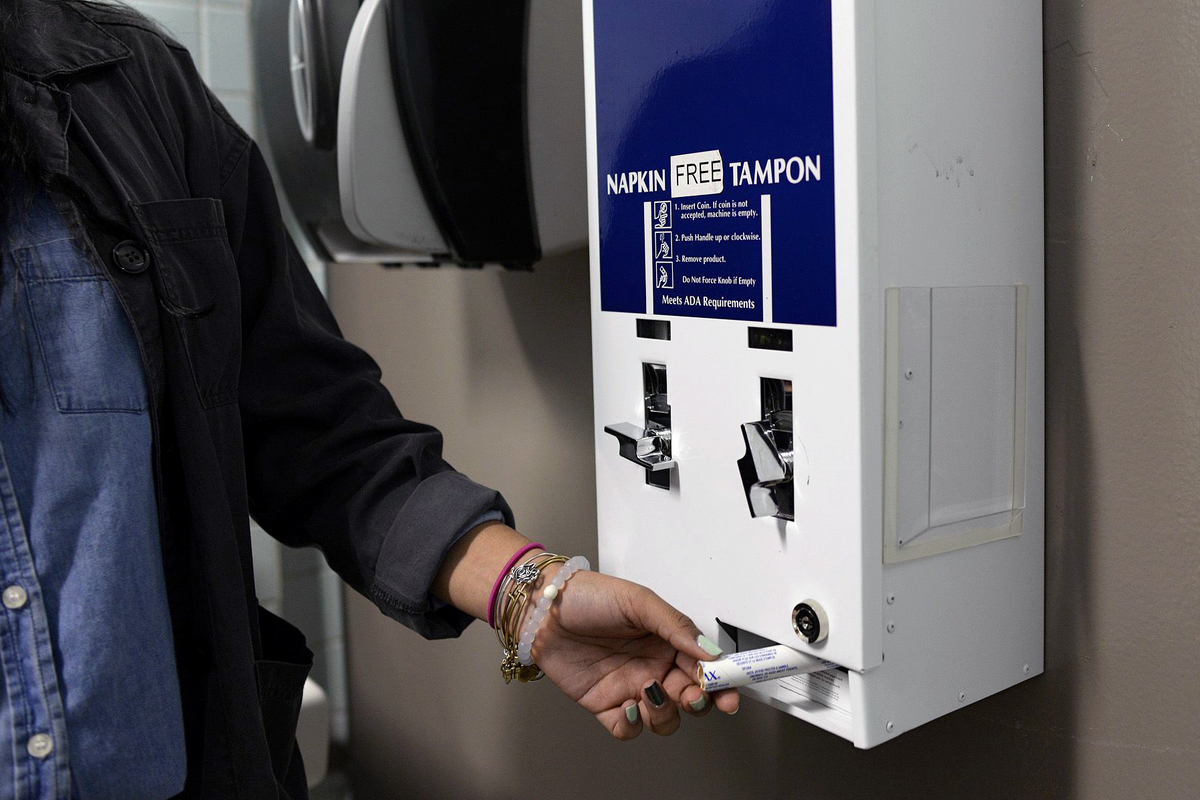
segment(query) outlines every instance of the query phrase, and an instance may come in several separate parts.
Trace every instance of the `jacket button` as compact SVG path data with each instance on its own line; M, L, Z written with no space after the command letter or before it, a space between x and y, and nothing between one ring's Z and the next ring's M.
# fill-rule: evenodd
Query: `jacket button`
M138 274L144 272L150 266L150 253L133 240L127 240L119 243L113 248L113 258L117 267L130 274Z
M30 755L39 759L44 759L50 755L54 748L54 742L51 736L44 733L39 733L32 736L27 742L27 750Z
M5 607L11 610L16 610L20 609L26 604L28 597L26 590L22 587L17 585L13 585L6 588L0 596Z

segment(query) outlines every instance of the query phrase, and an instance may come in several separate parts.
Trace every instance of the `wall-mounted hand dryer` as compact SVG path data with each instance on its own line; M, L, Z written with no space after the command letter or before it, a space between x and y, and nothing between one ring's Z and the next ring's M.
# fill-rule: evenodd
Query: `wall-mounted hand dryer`
M578 6L548 0L278 0L254 4L256 74L267 148L281 185L303 232L321 256L336 261L455 263L472 267L490 262L525 269L544 256L582 247L586 240L581 31Z

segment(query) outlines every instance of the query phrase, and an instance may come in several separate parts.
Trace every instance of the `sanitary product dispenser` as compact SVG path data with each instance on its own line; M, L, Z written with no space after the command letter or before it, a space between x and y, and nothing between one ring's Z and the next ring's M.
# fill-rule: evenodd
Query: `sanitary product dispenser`
M542 257L583 247L586 239L581 37L578 5L545 0L264 0L253 7L256 80L263 107L264 144L303 235L321 256L335 261L479 265L491 262L524 269Z
M583 0L600 560L602 570L650 585L730 652L781 644L838 666L745 688L744 693L867 748L1040 673L1043 667L1043 231L1041 6L1032 0L926 0L900 4L874 0Z

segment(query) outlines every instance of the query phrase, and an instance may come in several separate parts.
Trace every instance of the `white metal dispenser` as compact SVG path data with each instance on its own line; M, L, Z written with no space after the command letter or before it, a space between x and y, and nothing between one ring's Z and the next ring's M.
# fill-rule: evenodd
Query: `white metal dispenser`
M584 0L597 468L601 569L654 587L730 652L782 644L840 666L748 687L741 691L866 748L1038 674L1043 667L1043 252L1041 10L1039 2L822 0Z

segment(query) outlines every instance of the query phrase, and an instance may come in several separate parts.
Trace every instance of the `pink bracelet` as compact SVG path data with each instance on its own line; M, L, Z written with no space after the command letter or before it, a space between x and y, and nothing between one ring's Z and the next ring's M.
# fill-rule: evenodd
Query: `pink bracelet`
M504 578L522 556L535 549L544 549L543 544L534 542L536 543L530 543L518 551L509 561L496 578L489 597L488 606L488 617L487 619L489 626L495 628L494 619L494 611L496 596Z

